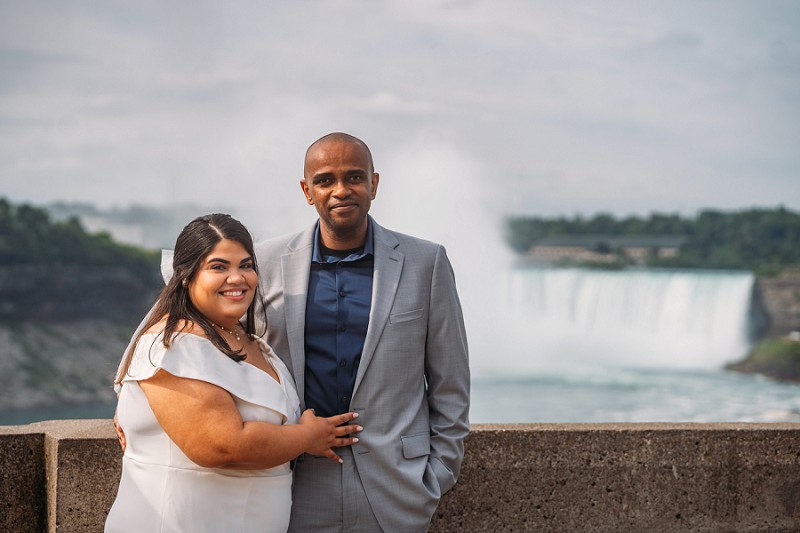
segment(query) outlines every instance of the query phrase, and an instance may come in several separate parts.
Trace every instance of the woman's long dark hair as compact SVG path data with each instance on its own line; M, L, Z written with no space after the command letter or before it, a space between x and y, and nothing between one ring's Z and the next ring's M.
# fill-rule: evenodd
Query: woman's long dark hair
M237 220L226 214L209 214L195 219L185 226L177 238L174 250L173 265L173 276L159 295L149 318L142 327L125 356L125 360L115 380L116 384L120 384L129 368L133 353L142 335L165 317L166 321L163 333L163 343L166 348L170 347L175 335L194 325L199 326L205 333L208 339L222 352L235 361L242 361L246 357L241 348L235 352L212 324L194 305L189 298L188 286L205 259L222 239L234 241L242 245L252 258L255 272L259 273L252 238L247 229ZM257 284L254 298L247 310L243 327L248 336L256 335L256 323L255 316L256 308L260 308L264 315L262 323L266 325L266 317L259 285Z

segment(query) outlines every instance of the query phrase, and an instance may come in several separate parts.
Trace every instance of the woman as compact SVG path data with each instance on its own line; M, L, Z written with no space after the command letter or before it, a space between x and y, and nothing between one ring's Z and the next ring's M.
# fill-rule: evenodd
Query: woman
M174 251L173 274L126 355L115 383L121 385L117 416L127 439L119 491L106 523L106 531L213 531L286 531L290 515L292 474L288 462L305 451L339 460L332 448L358 442L348 435L361 429L358 425L343 425L357 416L353 412L328 418L317 418L310 409L299 414L299 400L287 369L255 331L255 311L259 293L257 268L251 236L243 225L228 215L214 214L195 219L179 234Z

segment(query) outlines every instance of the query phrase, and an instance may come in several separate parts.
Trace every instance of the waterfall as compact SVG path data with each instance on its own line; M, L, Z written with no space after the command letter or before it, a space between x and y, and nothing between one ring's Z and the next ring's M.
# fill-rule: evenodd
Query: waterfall
M640 270L606 271L581 269L517 268L510 271L507 298L508 311L495 337L503 346L488 359L479 354L474 362L478 371L500 374L553 370L589 373L598 368L619 367L709 369L743 357L749 348L748 334L750 305L754 276L745 272L718 272L683 270Z

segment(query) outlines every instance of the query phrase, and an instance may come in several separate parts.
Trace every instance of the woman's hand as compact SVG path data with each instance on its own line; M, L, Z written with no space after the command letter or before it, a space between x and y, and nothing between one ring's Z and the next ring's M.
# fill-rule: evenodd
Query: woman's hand
M122 449L123 453L125 452L126 448L126 438L123 430L119 423L118 418L117 411L115 410L113 421L118 440Z
M307 409L300 417L299 424L312 432L312 441L306 452L316 455L322 455L340 463L343 461L331 448L351 445L358 442L358 437L347 437L352 434L364 430L360 425L343 425L358 417L358 413L350 412L326 418L317 417L312 409Z

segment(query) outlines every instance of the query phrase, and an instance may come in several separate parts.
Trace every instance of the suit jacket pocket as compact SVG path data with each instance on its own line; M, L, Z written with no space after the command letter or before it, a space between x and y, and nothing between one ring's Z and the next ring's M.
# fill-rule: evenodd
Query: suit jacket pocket
M403 454L404 458L409 459L430 455L430 434L426 432L407 436L401 436L401 440L403 449Z
M390 324L394 324L411 321L422 317L424 309L420 307L420 309L397 313L390 315L389 320Z

